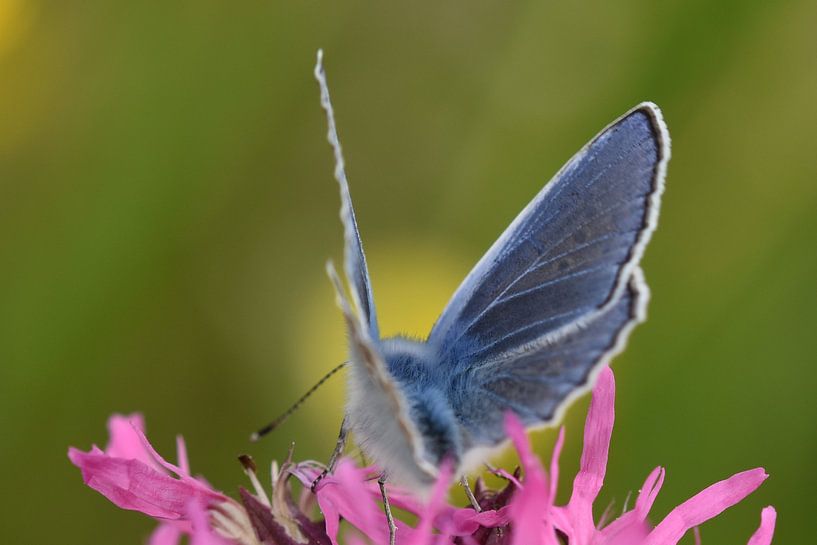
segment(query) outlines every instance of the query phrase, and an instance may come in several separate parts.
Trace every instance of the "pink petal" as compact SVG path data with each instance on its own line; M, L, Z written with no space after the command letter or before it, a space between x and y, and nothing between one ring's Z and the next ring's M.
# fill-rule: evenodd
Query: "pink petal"
M505 512L487 511L478 514L472 508L457 508L442 502L434 507L434 517L432 527L436 528L445 535L460 536L470 535L481 526L500 526L508 523L508 516ZM352 494L367 495L366 502L374 505L373 523L375 535L385 530L387 537L388 529L381 501L381 495L377 481L370 476L380 471L374 466L357 468L352 460L342 459L343 463L352 468L357 475L358 482L354 487L357 491ZM392 509L398 508L414 514L423 519L428 513L428 507L417 500L416 496L398 488L389 486L389 499ZM319 472L308 464L297 464L289 471L306 486L310 486ZM337 536L338 525L335 521L335 505L326 500L322 507L327 525L327 534ZM342 488L346 485L337 480L341 473L337 469L335 473L325 477L316 491L319 498L324 497L326 483L334 482L333 486ZM397 532L398 542L403 543L416 531L398 521L397 526L406 528ZM372 536L365 527L357 527L367 535ZM345 518L338 510L337 517Z
M370 545L370 542L361 536L354 533L350 532L344 536L347 545Z
M372 496L365 482L369 472L355 467L349 459L343 459L338 465L334 473L325 477L316 488L317 501L326 521L326 531L333 545L338 545L339 522L342 517L376 543L388 543L388 524L381 504ZM397 535L399 542L403 543L412 537L412 529L400 521L395 521L398 527Z
M109 419L108 425L110 437L108 445L105 450L105 454L115 458L132 459L138 460L158 470L164 470L174 473L183 479L195 480L190 477L189 465L185 443L181 436L177 436L177 456L179 460L179 466L167 462L152 446L146 437L143 417L138 412L128 416L114 415Z
M663 545L676 544L688 530L719 514L726 509L739 502L756 489L768 477L762 468L755 468L735 475L712 485L672 510L665 518L649 535L643 545Z
M774 508L770 506L763 508L761 515L761 522L760 526L750 539L747 545L770 545L771 543L775 527L776 519L776 512Z
M163 468L169 472L176 474L180 479L193 482L196 482L185 469L168 462L155 450L146 437L141 429L133 428L143 447L154 460ZM178 455L184 457L184 465L187 465L186 449L182 440L182 447ZM179 444L177 440L177 449Z
M552 452L550 468L550 497L555 499L557 491L559 472L559 459L564 444L565 436L565 429L563 425L560 429L558 436Z
M395 486L389 486L389 499L391 506L407 511L418 516L422 515L425 511L425 505L420 501L416 495L408 491L403 490ZM381 501L381 494L378 483L376 479L369 478L366 483L367 489L372 498L376 501ZM457 509L452 507L451 510ZM366 473L371 475L371 472Z
M657 467L649 475L642 486L634 508L612 522L600 532L608 544L624 544L636 542L648 535L652 528L645 520L663 484L665 473L663 467Z
M421 514L419 523L410 541L405 542L411 545L430 545L432 542L432 531L435 520L445 507L447 492L453 472L451 463L445 461L441 468L437 479L434 486L428 503Z
M190 469L186 446L185 442L182 436L179 434L176 438L177 452L177 460L181 471L183 475L190 475Z
M572 543L590 543L596 528L593 519L592 506L603 484L614 420L615 383L612 371L607 366L600 373L593 391L584 431L584 442L579 471L574 480L572 494L566 509L566 514L570 522L570 528L562 528L567 531Z
M549 513L552 507L552 498L547 476L539 460L533 453L526 433L522 424L514 414L509 412L505 417L505 426L507 435L513 442L516 448L525 473L523 488L516 491L510 503L510 516L512 520L512 545L544 545L557 544L555 534L551 525Z
M505 526L511 522L509 507L507 505L497 510L485 510L478 513L472 507L458 508L444 505L435 520L435 525L442 534L464 538L476 532L480 527L491 528Z
M637 514L641 519L645 519L649 512L663 484L665 476L665 472L664 468L659 466L652 471L643 484L637 499L633 512Z
M143 416L137 412L126 416L115 414L110 417L107 424L109 435L109 442L105 449L107 455L117 458L138 460L157 469L161 468L144 446L140 438L140 433L144 433L145 427Z
M575 479L570 503L580 504L585 507L590 507L601 489L606 471L606 467L615 414L614 410L615 388L614 376L610 368L605 368L600 374L592 394L584 431L584 442L580 465L580 470Z
M207 488L193 480L178 480L139 460L116 458L107 455L95 447L87 453L74 448L69 449L68 455L73 464L80 468L85 483L102 494L119 507L131 510L136 510L157 518L172 519L182 518L185 514L187 505L192 499L204 506L214 501L224 501L224 496Z
M505 470L500 468L495 471L496 475L514 484L517 488L521 488L522 486L521 482L512 474Z
M523 488L530 486L531 484L544 485L547 480L546 476L539 460L532 451L527 434L523 425L517 416L511 412L505 413L505 428L507 436L512 442L517 451L522 466L525 472L525 475ZM543 498L549 499L549 488L545 488L542 492Z
M161 522L151 535L148 541L148 545L178 545L183 533L180 527L175 524L168 522Z

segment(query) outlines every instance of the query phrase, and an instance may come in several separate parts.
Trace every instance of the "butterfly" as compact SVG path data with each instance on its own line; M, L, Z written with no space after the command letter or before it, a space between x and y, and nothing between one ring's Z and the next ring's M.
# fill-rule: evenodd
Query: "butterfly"
M639 262L656 226L670 149L670 137L658 106L648 102L637 105L607 126L563 166L500 236L461 283L423 342L401 337L381 338L369 274L349 189L325 78L320 59L315 72L321 87L321 99L329 124L328 138L334 150L344 236L344 272L349 294L331 262L326 264L346 326L349 340L348 396L339 447L351 429L362 451L382 469L388 480L421 493L430 489L443 463L451 463L459 476L473 469L506 440L503 417L510 410L529 428L556 423L570 402L593 387L595 376L622 350L633 327L644 320L649 293Z

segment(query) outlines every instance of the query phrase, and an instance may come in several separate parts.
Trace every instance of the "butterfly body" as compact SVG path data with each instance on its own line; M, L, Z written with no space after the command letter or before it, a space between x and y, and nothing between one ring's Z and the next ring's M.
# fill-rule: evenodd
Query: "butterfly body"
M374 382L363 365L352 365L348 380L347 418L361 448L395 481L409 486L421 492L433 483L440 465L447 460L461 474L476 469L502 447L505 438L502 423L503 411L495 406L500 402L505 410L513 410L525 424L532 428L559 420L559 411L569 404L568 398L578 396L591 381L595 370L565 358L550 360L544 369L539 358L526 362L520 357L515 380L504 379L498 370L492 388L484 391L473 385L479 378L479 367L469 367L465 373L452 372L456 366L440 364L434 347L425 342L399 338L383 339L377 344L391 382L385 389ZM638 276L618 303L592 321L557 342L561 347L581 345L581 349L591 353L620 350L633 324L626 328L625 323L643 317L647 296ZM395 410L384 391L390 388L398 398L404 414L395 418ZM401 419L411 423L414 434L401 427ZM612 329L619 331L613 338L597 332ZM530 384L528 388L518 381L520 376Z
M519 214L463 281L425 339L380 338L371 285L346 178L323 72L316 72L330 123L329 139L335 149L345 238L344 269L350 297L330 262L328 269L348 330L350 365L346 419L361 448L392 480L421 492L429 490L446 459L460 475L505 441L504 415L513 411L528 428L554 424L573 399L591 389L596 376L624 346L631 330L644 319L649 294L638 262L656 226L669 149L669 135L658 108L652 103L641 103L605 128L571 159Z
M461 449L455 416L448 402L441 371L434 365L433 354L426 343L400 338L380 340L376 345L385 365L388 381L381 384L367 368L351 359L352 364L348 374L347 419L359 445L376 464L386 470L390 478L400 482L417 482L423 487L433 483L437 468L444 456L456 457ZM404 414L395 419L395 409Z

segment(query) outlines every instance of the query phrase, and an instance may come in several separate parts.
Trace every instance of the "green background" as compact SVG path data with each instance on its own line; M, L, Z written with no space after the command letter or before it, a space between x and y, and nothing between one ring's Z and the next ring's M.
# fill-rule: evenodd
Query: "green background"
M472 264L551 175L599 129L640 100L653 100L662 107L674 141L661 223L643 263L653 294L648 323L637 330L625 355L615 362L618 380L617 420L607 480L597 508L623 501L659 463L669 471L652 520L701 489L740 470L763 465L772 477L748 500L702 528L704 544L744 543L758 524L761 506L773 503L779 511L777 543L802 543L813 535L815 496L817 354L817 182L817 5L814 1L434 2L55 2L0 0L0 448L2 540L9 543L141 543L154 524L142 515L118 510L85 486L65 455L68 446L105 445L105 419L113 412L142 411L155 445L172 460L174 434L185 434L194 469L229 493L245 482L234 455L248 450L263 466L295 439L298 457L325 459L333 444L343 405L343 380L336 379L266 443L248 445L247 433L274 416L345 355L342 324L322 269L326 258L341 255L337 192L312 70L316 49L323 49L384 332L423 335ZM586 399L569 410L562 495L577 465ZM549 452L553 432L536 435L541 452Z

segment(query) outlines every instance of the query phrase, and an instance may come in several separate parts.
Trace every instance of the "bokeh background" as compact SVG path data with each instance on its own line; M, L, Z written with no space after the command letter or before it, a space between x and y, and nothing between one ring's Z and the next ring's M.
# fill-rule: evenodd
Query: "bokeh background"
M316 49L323 47L383 330L424 335L460 280L512 218L568 158L605 124L639 101L650 99L662 106L674 140L662 221L643 263L653 292L649 322L637 330L626 353L615 362L619 386L617 421L606 485L598 507L623 500L658 463L669 473L653 514L658 516L707 485L745 468L764 466L772 477L752 497L701 529L705 544L744 543L757 525L761 506L773 503L780 513L776 543L799 543L813 535L817 412L817 151L817 4L811 0L507 2L144 2L0 0L0 450L2 534L6 543L142 543L154 524L142 515L118 510L85 486L66 458L66 448L106 443L105 421L112 412L142 411L154 444L173 459L174 435L184 433L195 470L229 493L245 482L234 455L249 451L261 462L283 457L289 440L297 441L297 456L324 459L331 449L343 407L343 379L335 380L264 444L248 445L247 434L283 409L345 355L342 325L322 266L342 251L337 192L312 70ZM586 399L569 410L563 493L577 464ZM553 432L534 437L541 452L548 452Z

